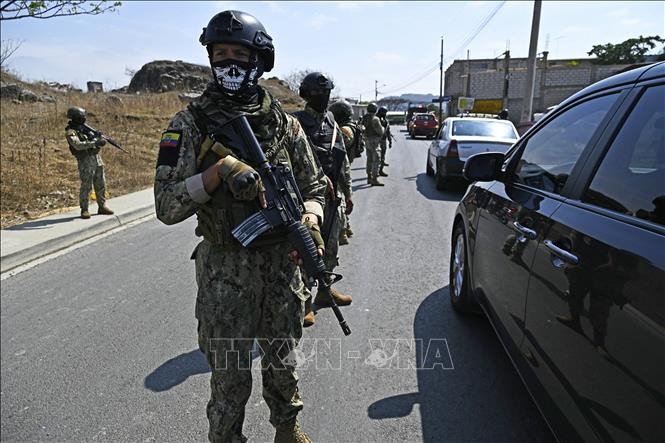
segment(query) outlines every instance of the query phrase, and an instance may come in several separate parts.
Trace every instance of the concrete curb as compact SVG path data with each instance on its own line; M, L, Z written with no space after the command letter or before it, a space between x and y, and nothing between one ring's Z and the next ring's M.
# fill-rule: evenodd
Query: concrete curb
M154 203L150 201L143 204L124 211L118 211L117 214L102 221L73 230L57 237L36 242L24 248L14 251L2 256L0 260L0 273L4 273L32 261L57 252L78 243L153 214L154 214Z

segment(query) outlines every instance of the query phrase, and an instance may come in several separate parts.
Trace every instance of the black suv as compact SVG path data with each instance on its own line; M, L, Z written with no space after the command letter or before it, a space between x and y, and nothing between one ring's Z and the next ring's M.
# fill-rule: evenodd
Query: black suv
M474 311L480 306L493 325L538 406L559 441L665 441L665 62L627 71L596 83L571 97L533 126L507 153L480 153L466 160L464 177L473 182L459 204L453 227L450 272L450 299L457 311Z

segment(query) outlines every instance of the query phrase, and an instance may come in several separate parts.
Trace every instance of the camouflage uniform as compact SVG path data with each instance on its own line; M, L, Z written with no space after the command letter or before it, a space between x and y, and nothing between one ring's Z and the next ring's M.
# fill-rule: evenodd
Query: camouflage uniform
M378 117L373 113L367 113L363 119L363 124L365 127L365 132L364 132L367 156L366 170L368 178L368 180L374 180L378 176L381 160L381 149L380 145L381 139L384 133L384 129Z
M381 153L380 158L380 165L379 169L381 173L385 165L385 157L388 145L392 147L391 131L389 122L385 117L381 117L380 121L384 129L384 132L380 142Z
M242 430L245 405L251 393L251 350L254 337L258 339L262 356L263 396L271 411L270 421L276 427L295 418L303 406L297 387L297 377L293 362L285 358L297 345L302 333L303 303L305 296L300 270L286 256L292 249L282 233L267 233L258 238L252 248L244 248L232 237L230 230L259 208L257 201L235 200L225 182L210 195L205 192L200 173L219 160L204 123L221 124L240 112L248 114L248 120L269 161L290 164L308 211L321 215L326 185L325 177L317 164L305 135L297 120L283 112L279 103L262 87L258 88L258 104L239 105L220 92L216 84L210 84L200 98L173 118L162 138L155 177L155 202L157 217L166 224L178 223L196 213L198 220L196 234L203 237L194 252L198 290L195 314L198 321L199 346L211 366L211 396L207 409L210 428L208 437L212 441L244 441Z
M94 185L97 203L100 208L105 205L106 197L106 189L104 169L104 165L100 155L100 148L95 144L98 140L93 133L83 126L74 124L69 124L65 130L66 138L72 153L77 159L79 175L81 182L79 198L80 207L82 211L88 211L90 193Z
M355 154L350 149L355 146L355 132L351 126L353 123L349 122L346 124L341 126L340 129L347 152L348 163L345 164L344 177L346 181L342 190L345 196L342 202L341 209L341 224L343 229L348 231L350 228L350 224L349 217L346 213L346 200L351 198L352 194L352 183L351 178L350 165ZM347 192L347 187L348 189L348 195Z
M341 130L337 126L335 141L332 140L333 127L337 125L331 112L327 110L325 115L318 112L307 105L304 110L295 113L310 140L313 150L317 155L324 171L333 182L334 171L326 170L332 166L332 146L345 152L344 136ZM335 217L332 226L330 234L326 240L324 259L327 271L333 271L338 264L339 235L341 229L345 226L343 222L345 203L346 199L351 199L352 195L350 165L346 153L343 157L342 168L335 192L337 198L341 199L341 203L335 214L329 214L332 201L327 194L325 217L331 216Z

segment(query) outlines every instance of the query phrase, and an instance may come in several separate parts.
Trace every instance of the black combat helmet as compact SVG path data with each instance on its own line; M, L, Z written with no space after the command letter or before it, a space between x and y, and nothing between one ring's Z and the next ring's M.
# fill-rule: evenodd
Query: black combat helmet
M504 109L498 113L498 118L501 119L508 119L509 115L509 113L508 109Z
M377 112L376 115L381 118L386 116L387 112L387 108L383 107L379 107Z
M81 123L85 122L86 118L86 112L83 108L79 107L72 107L67 110L67 118L76 123Z
M219 13L213 17L203 31L199 39L200 43L208 48L209 55L211 52L211 45L215 43L232 43L245 45L255 50L264 63L264 71L269 72L274 66L274 48L271 37L267 33L263 25L253 16L245 12L234 10L228 10Z
M369 103L366 108L368 113L376 113L378 108L377 109L377 105L374 103Z
M329 106L329 109L333 114L336 121L340 125L349 121L350 121L353 115L353 109L351 105L347 101L343 100L338 101L333 103Z
M299 95L306 100L310 97L313 91L331 91L334 87L332 80L320 72L313 72L306 75L301 82L299 89Z

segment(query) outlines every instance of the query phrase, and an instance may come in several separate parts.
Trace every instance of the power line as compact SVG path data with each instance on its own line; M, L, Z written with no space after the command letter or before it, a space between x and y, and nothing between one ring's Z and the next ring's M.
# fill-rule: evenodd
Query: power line
M466 48L479 34L504 5L507 1L502 1L481 21L472 34L468 36L458 48L453 52L451 56L444 57L444 61L447 62ZM410 80L398 87L391 88L387 91L383 93L383 95L393 93L406 88L420 81L439 69L439 63L437 62L436 64L417 76L412 80Z

